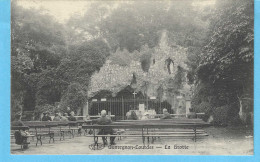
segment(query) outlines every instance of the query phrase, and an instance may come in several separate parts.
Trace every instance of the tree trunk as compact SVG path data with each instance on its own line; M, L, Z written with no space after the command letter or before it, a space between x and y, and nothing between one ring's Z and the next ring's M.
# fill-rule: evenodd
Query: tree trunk
M242 101L238 95L237 96L239 103L239 113L240 119L244 120L243 119L243 108Z

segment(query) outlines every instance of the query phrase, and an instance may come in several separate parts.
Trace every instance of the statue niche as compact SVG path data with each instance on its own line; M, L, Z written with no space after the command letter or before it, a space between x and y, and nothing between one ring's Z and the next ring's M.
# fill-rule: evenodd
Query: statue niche
M173 72L174 62L170 57L169 58L165 60L165 65L167 69L169 74L171 74Z

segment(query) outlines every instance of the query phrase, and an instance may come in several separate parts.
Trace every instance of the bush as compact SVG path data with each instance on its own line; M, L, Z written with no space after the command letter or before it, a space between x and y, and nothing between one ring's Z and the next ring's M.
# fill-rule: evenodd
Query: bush
M235 126L240 125L244 124L243 123L238 114L234 116L229 116L229 125Z
M81 112L81 109L85 104L87 100L87 93L82 85L78 83L71 83L68 87L67 92L63 95L61 100L60 105L59 111L64 112L66 111L67 107L70 107L72 111L74 111L78 116Z
M47 111L51 113L51 114L54 113L55 109L55 106L47 104L43 105L36 106L35 112L34 116L35 114L35 120L39 120L41 116L42 113Z
M219 125L226 126L228 122L228 114L229 106L227 105L223 106L214 108L212 114L213 112L212 116L213 114L213 121L214 125Z
M211 114L211 109L212 107L210 103L204 101L202 102L198 105L194 106L195 112L198 113L205 113L205 114L202 118L203 121L207 121L209 117Z
M195 108L195 112L198 113L208 113L210 111L211 107L212 107L210 103L204 101L202 102L198 105L193 108Z

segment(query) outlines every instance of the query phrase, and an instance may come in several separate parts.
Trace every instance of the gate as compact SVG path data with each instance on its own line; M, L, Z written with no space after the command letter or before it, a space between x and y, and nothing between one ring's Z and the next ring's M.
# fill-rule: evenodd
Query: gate
M162 108L166 108L170 114L173 114L174 112L171 107L172 107L167 101L162 102L158 99L139 98L137 99L124 99L123 97L121 98L99 99L92 99L89 103L89 114L92 115L99 115L99 114L102 110L106 110L107 112L111 112L111 115L115 115L115 120L122 120L126 119L126 113L130 110L138 110L139 108L139 104L144 104L145 108L145 110L150 110L154 109L155 110L157 114L162 114Z

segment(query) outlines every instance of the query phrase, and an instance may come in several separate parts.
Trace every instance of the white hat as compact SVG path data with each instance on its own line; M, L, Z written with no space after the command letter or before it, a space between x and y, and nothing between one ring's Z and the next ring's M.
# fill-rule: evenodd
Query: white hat
M106 116L106 112L107 114L106 110L102 110L101 112L101 116Z

